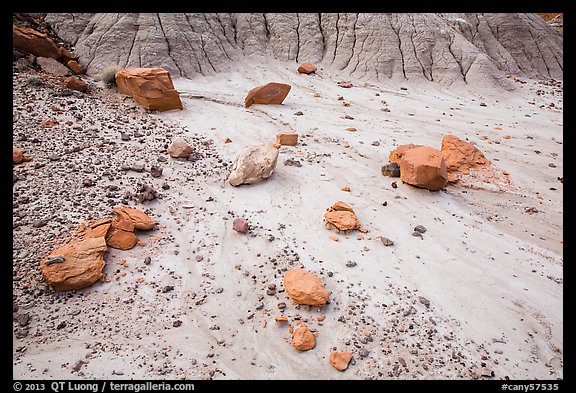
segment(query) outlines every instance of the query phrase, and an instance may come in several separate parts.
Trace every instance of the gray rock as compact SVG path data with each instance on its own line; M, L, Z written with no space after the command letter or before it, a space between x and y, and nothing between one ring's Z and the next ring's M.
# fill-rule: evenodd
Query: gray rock
M394 245L394 242L386 237L382 236L380 236L380 239L384 246L388 247Z
M43 71L54 75L61 76L65 76L72 75L71 70L61 63L56 60L52 58L41 57L37 57L36 62L41 67Z
M415 232L418 232L422 234L426 232L426 228L425 227L421 225L417 225L414 229Z
M400 169L398 164L394 163L390 163L382 166L381 169L382 175L386 176L395 177L400 177Z

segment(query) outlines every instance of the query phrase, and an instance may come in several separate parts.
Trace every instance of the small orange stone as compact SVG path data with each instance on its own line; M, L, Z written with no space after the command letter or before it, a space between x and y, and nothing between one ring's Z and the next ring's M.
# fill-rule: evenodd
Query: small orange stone
M337 242L338 241L339 241L338 237L334 236L329 236L329 239Z
M346 128L346 132L347 131L353 132L358 130L357 129L353 127L350 127Z
M344 186L343 188L342 186L342 191L349 192L351 191L349 187L348 186Z
M363 233L367 233L369 231L365 228L359 228L359 231Z

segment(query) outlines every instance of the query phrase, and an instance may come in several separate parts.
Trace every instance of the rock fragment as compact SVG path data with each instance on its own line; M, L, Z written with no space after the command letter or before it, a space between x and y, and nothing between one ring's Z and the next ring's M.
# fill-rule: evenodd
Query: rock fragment
M304 323L302 323L292 332L292 338L291 345L298 350L302 351L306 351L314 348L316 344L314 335L312 333Z
M351 359L352 359L352 353L345 351L342 352L338 351L332 351L329 356L329 360L334 368L339 371L343 371L347 369Z
M330 295L321 280L315 275L303 269L293 269L286 272L284 276L283 283L287 293L294 302L298 304L302 304L314 306L324 306L328 300Z
M325 221L330 225L334 227L339 231L342 231L358 229L360 228L361 224L352 208L348 205L342 201L338 201L332 206L327 211L324 216Z
M264 85L256 87L250 90L245 98L245 107L247 108L254 104L281 104L291 89L290 85L281 83L271 82Z
M249 228L247 220L243 218L236 218L233 222L233 230L239 233L243 234L247 233Z
M317 72L317 67L312 64L313 63L307 62L303 62L305 63L300 64L297 70L299 73L310 74L315 72L316 70Z

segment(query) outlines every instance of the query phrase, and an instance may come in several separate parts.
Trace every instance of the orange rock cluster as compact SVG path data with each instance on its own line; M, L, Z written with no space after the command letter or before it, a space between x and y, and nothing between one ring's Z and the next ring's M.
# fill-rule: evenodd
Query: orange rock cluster
M116 216L80 225L76 233L67 244L51 252L49 256L41 260L39 266L46 281L58 291L64 291L84 288L93 284L104 276L102 271L106 264L103 257L109 247L125 250L132 248L138 243L138 239L134 233L134 229L145 230L153 229L156 224L149 216L137 209L126 206L113 208Z
M400 179L404 182L422 188L433 190L438 190L445 187L450 182L454 182L474 169L488 168L492 164L480 150L470 143L462 140L454 135L446 134L442 140L441 150L426 146L410 144L400 145L389 154L389 162L398 164L400 168Z

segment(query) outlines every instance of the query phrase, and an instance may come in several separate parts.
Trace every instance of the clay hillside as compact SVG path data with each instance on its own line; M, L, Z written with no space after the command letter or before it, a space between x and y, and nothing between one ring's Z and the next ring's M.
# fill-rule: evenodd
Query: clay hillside
M563 14L406 13L204 14L15 13L13 19L13 377L18 380L302 380L563 380Z

